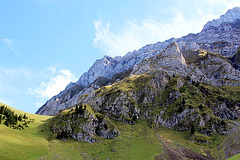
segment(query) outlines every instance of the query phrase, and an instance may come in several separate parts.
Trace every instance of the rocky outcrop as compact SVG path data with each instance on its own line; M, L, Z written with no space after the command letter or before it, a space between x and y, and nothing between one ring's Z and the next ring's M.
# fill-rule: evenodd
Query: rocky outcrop
M80 112L75 109L73 109L69 111L65 111L54 118L52 128L53 131L58 134L57 138L62 139L66 139L69 137L71 137L78 140L79 141L84 141L90 143L95 143L97 140L97 136L103 137L106 138L114 138L118 136L119 134L117 130L113 124L103 115L99 114L99 113L95 115L85 108L83 108L87 106L84 106Z
M131 124L134 124L136 120L141 118L150 120L152 126L156 127L159 125L181 131L190 130L193 124L198 132L208 135L210 135L214 132L220 134L227 134L225 119L234 120L239 117L239 113L237 109L240 103L239 96L237 99L229 97L227 92L218 87L226 84L235 86L239 86L240 78L239 71L235 70L226 59L218 55L199 50L199 51L186 52L185 57L178 48L177 43L172 43L165 51L151 58L145 60L134 68L130 76L111 85L101 87L91 95L80 98L79 103L83 103L84 99L88 99L88 102L94 110L111 118L112 119ZM216 93L218 96L211 95ZM192 54L193 56L188 56Z
M95 93L93 100L89 103L95 111L99 112L115 120L130 124L135 124L137 119L147 119L152 127L158 127L159 125L181 131L188 131L193 125L196 131L208 135L212 135L212 133L225 134L227 133L227 126L226 119L234 120L239 116L239 112L235 109L240 105L240 99L236 100L226 96L230 93L224 91L220 88L205 84L193 81L188 77L174 77L163 71L157 71L139 76L132 76L107 87L103 87ZM218 90L218 96L213 96L216 90ZM227 105L225 103L231 101L235 102Z
M132 74L142 74L149 71L154 70L168 70L168 73L172 75L172 74L181 75L187 75L187 73L184 73L185 67L186 69L186 64L185 59L182 54L178 47L177 43L173 42L167 47L165 51L156 56L153 57L149 59L145 59L143 62L138 65L134 66L134 68L132 72Z
M177 45L174 41L166 50L158 55L153 57L149 59L145 59L141 64L135 66L131 74L142 74L151 71L155 71L157 70L164 71L171 75L191 76L193 80L201 82L206 82L216 86L229 85L240 85L240 71L233 68L229 62L225 58L218 55L199 50L200 51L189 51L182 54ZM185 54L186 60L184 57Z

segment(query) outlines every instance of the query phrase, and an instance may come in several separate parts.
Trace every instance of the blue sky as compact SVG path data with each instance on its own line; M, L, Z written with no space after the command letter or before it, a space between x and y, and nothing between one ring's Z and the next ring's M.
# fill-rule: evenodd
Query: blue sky
M106 55L114 56L125 55L128 51L132 51L150 43L155 43L159 41L163 41L172 37L180 37L189 33L195 33L200 32L206 22L223 14L229 9L240 5L239 0L180 0L123 0L119 1L107 0L23 0L6 0L0 2L0 54L1 58L0 65L0 102L7 104L24 111L33 113L50 98L60 92L71 81L76 81L96 60Z

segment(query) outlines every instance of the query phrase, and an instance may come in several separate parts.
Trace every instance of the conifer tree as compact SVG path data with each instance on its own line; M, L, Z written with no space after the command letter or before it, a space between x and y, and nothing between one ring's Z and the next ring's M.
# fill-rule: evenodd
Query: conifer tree
M21 122L23 118L22 115L19 115L18 120Z
M0 125L2 123L2 119L3 119L1 114L0 117Z
M26 112L23 117L23 119L28 119L27 115L26 117Z
M195 132L195 128L193 124L191 124L190 133L193 135Z
M79 107L80 106L76 105L75 112L78 113L79 111Z

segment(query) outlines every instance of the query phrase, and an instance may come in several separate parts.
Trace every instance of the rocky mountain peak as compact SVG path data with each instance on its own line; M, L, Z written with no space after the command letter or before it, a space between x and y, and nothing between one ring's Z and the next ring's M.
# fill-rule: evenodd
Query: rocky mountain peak
M207 22L207 24L205 24L203 29L206 29L212 26L213 27L219 27L221 23L225 22L230 23L232 23L238 19L240 19L240 7L236 7L234 8L229 10L223 15L221 15L219 19L214 19L211 21Z

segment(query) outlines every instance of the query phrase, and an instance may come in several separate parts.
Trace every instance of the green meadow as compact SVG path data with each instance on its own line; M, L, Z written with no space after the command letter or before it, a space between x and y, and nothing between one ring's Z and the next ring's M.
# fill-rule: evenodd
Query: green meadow
M111 160L118 159L129 160L133 159L142 160L153 159L158 156L168 158L164 149L163 143L169 147L174 149L181 147L186 148L205 155L210 152L217 152L213 149L222 142L225 136L215 135L210 137L197 133L192 135L188 132L179 132L162 127L151 129L148 122L145 120L141 120L137 121L137 124L133 125L126 124L121 122L113 121L121 135L114 139L106 139L99 137L97 142L92 144L84 142L80 142L70 138L65 141L56 139L56 134L52 132L50 128L51 124L51 119L54 117L38 115L27 113L27 116L36 120L27 127L22 130L13 129L1 124L0 127L0 157L4 160L28 160L40 159L44 160L53 159L96 159L102 160L111 159ZM200 144L196 142L198 139L207 140L210 144ZM25 112L7 106L16 113L19 114L24 114ZM229 159L234 160L239 158L239 154ZM195 142L190 142L194 140Z

